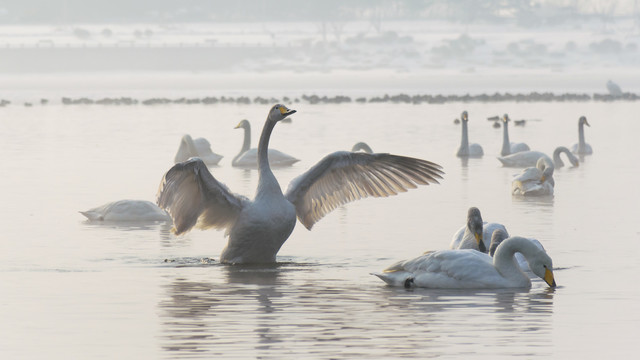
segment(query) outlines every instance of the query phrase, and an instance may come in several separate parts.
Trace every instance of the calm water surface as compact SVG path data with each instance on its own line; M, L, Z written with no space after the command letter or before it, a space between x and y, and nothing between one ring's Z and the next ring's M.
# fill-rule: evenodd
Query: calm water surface
M287 104L298 111L291 124L278 124L271 141L272 147L302 159L296 166L275 171L282 187L329 152L349 148L357 141L366 141L374 150L424 158L442 164L446 174L440 185L426 186L389 199L366 199L335 210L309 231L299 224L279 253L279 263L272 266L226 266L215 262L225 243L223 232L195 230L177 239L166 224L88 224L78 211L122 198L154 200L161 176L169 169L182 134L208 138L215 152L226 156L212 173L235 192L252 197L257 181L257 172L232 168L229 163L241 146L242 133L232 128L244 117L252 121L255 143L269 107L261 105L189 105L112 107L47 105L28 108L16 104L0 110L0 151L4 160L0 186L3 192L0 214L0 352L3 358L302 358L451 358L474 357L629 358L640 329L639 247L637 178L640 155L635 142L640 130L638 103L586 103L400 105L384 104L311 105L298 103ZM388 287L369 273L428 250L447 248L452 235L462 226L469 206L479 206L485 220L505 223L510 233L539 239L553 258L559 287L551 290L538 278L530 290L478 291L405 290ZM555 171L556 193L553 199L521 200L510 197L510 179L518 170L503 168L498 163L502 130L492 128L486 117L506 113L517 118L541 119L521 127L511 126L511 141L526 141L531 148L551 153L556 146L576 143L578 117L585 114L592 125L585 135L595 151L577 167ZM454 156L460 141L460 127L452 123L462 110L470 111L470 140L484 146L485 158L464 162Z

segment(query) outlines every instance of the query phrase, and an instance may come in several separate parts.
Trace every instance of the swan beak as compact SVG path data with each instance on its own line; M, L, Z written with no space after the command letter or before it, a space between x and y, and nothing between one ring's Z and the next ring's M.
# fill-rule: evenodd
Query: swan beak
M547 268L545 271L544 281L551 287L556 287L556 283L553 274L553 272Z
M487 251L487 250L483 241L483 237L482 233L475 233L475 237L478 244L479 250L481 252L486 253Z
M235 129L237 129L241 127L239 122L234 128Z
M586 119L586 117L584 123L584 124L590 127L590 125Z
M281 106L280 109L281 114L286 117L292 114L296 113L296 110L288 109L287 107L283 106Z
M544 182L546 178L544 175L542 176L540 181L543 182Z

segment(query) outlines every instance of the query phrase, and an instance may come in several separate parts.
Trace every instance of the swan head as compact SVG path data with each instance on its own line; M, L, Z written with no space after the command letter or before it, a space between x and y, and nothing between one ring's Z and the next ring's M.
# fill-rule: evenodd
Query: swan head
M250 128L250 124L248 120L244 119L240 121L234 128L235 129L241 128L245 129L249 129Z
M284 119L288 116L296 112L296 110L294 110L290 109L285 106L280 104L275 104L271 109L268 115L268 119L271 121L276 122L280 121Z
M590 127L590 125L587 120L585 116L581 116L579 119L579 124L582 125L582 124L586 125Z
M507 238L507 236L506 232L501 229L495 229L492 235L489 251L489 255L493 257L498 246L503 241Z
M501 118L502 122L506 123L505 124L509 122L510 120L509 116L507 115L509 114L504 114Z
M555 287L556 283L554 277L552 259L542 250L538 249L532 256L526 258L533 273L541 278L551 287Z
M468 211L467 222L467 227L471 234L473 234L477 243L480 252L486 253L487 251L486 247L483 240L483 221L479 209L475 207L471 207Z
M468 113L466 110L461 113L461 121L468 122Z

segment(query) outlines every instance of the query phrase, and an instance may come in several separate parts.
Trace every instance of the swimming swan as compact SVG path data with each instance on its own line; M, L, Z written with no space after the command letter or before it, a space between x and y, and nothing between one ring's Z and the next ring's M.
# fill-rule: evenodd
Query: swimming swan
M503 123L503 142L501 151L501 155L504 156L522 151L526 151L530 150L529 146L524 143L513 143L509 141L508 127L508 123L510 120L508 114L504 114L501 119Z
M443 250L430 252L413 259L399 262L386 269L381 273L373 273L378 277L390 285L394 286L434 288L443 289L487 289L510 288L531 288L531 280L520 268L515 260L514 255L519 252L527 259L533 273L544 280L550 287L555 287L556 283L554 277L552 260L547 253L541 250L530 240L522 237L514 236L503 241L497 248L494 256L468 249L460 250Z
M500 229L508 236L508 233L504 225L492 222L490 223L482 220L480 211L475 206L468 209L467 224L459 229L453 236L450 245L450 249L474 249L485 253L490 247L493 234L495 230ZM480 237L482 244L475 240Z
M270 136L277 122L296 112L278 104L271 107L264 125L258 147L258 166L259 178L255 198L251 200L233 193L213 176L198 158L174 165L164 176L160 185L157 202L161 208L168 210L174 221L174 232L178 235L188 231L198 223L199 228L225 229L229 240L219 260L224 263L266 263L275 262L278 251L294 229L297 217L308 230L324 216L339 206L368 196L384 197L404 192L419 185L435 184L443 173L439 165L425 160L382 153L367 154L359 152L339 151L329 154L300 176L292 180L284 195L269 165L268 150Z
M121 200L109 203L84 211L79 212L91 221L115 221L119 222L154 221L170 221L171 217L166 212L150 201L140 200Z
M223 156L212 152L210 144L205 138L198 138L194 139L188 134L182 137L177 154L174 159L174 163L185 161L192 157L200 157L208 166L217 165Z
M520 152L497 158L505 167L531 167L536 165L538 158L545 157L552 161L544 152L528 150L530 151L526 151ZM560 146L555 149L553 155L553 163L556 168L564 167L564 163L560 156L561 153L564 153L573 167L579 166L579 159L564 146Z
M239 167L257 169L258 167L258 149L254 148L250 149L251 139L251 130L249 120L243 120L234 128L236 129L240 128L244 129L244 139L242 147L239 153L232 159L232 166ZM280 167L289 166L299 161L299 160L278 150L272 149L268 149L269 160L269 164L274 167Z
M590 126L585 116L581 116L579 119L579 142L572 146L572 152L577 154L584 155L591 155L593 152L591 146L587 143L585 141L584 129L584 125Z
M535 167L526 168L512 180L512 194L519 196L548 196L554 194L554 187L555 183L553 177L554 167L550 160L543 157L538 159Z
M484 153L482 148L479 144L475 143L469 144L468 135L468 115L467 111L463 111L461 115L462 127L462 133L461 144L456 154L457 157L471 157L473 158L482 157Z

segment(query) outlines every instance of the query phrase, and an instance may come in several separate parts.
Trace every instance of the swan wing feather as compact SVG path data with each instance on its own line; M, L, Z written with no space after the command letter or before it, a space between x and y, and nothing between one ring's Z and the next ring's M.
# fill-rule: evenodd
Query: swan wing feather
M442 178L441 166L429 161L414 158L381 153L370 154L357 152L339 151L328 155L304 173L292 181L287 189L286 196L289 201L295 205L297 216L307 229L311 229L314 224L327 214L339 206L368 196L379 197L385 197L404 192L419 185L427 185L431 183L438 183L438 179Z

